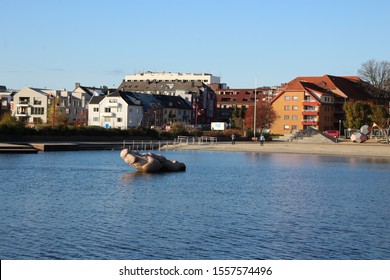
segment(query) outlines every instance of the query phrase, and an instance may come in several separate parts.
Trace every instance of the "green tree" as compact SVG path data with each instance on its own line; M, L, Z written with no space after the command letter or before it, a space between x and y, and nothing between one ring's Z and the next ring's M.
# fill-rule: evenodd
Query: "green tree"
M389 114L386 108L382 105L378 105L374 104L375 105L371 105L371 112L372 110L371 118L372 122L375 122L378 126L383 128L387 127L388 122L389 118Z
M346 124L348 128L352 128L359 129L361 126L366 125L371 125L372 123L371 118L372 112L370 103L358 101L356 102L346 102L343 107L344 110L346 114Z
M61 112L60 104L59 103L59 99L56 97L54 97L51 101L50 106L48 110L48 114L47 116L48 118L47 123L53 127L56 127L61 125L65 125L67 124L68 116L67 114Z
M239 128L240 128L244 129L243 125L243 121L245 117L245 108L238 108L236 105L233 109L232 116L232 127Z
M9 113L5 113L2 117L0 121L0 126L17 127L19 127L23 125L14 117L10 114Z

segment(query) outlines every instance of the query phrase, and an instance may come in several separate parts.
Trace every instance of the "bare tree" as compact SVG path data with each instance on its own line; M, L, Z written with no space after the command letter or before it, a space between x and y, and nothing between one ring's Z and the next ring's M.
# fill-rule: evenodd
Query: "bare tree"
M366 81L379 90L384 91L390 92L390 61L377 61L372 59L362 64L361 68L358 70L358 74L361 79Z

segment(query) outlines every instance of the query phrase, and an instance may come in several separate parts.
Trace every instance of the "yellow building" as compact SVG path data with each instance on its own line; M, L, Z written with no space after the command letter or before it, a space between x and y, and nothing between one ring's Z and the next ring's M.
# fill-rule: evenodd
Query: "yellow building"
M282 86L279 93L270 101L278 117L270 129L273 134L286 134L311 127L321 131L333 129L339 129L342 123L345 118L345 114L342 108L343 104L348 100L369 100L372 98L362 85L365 84L357 77L339 77L327 75L320 77L298 77L290 82Z

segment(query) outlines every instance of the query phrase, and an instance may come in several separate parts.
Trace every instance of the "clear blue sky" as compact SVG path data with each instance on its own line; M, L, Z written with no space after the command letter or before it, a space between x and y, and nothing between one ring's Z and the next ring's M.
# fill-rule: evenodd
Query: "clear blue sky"
M370 59L390 61L390 0L355 1L331 0L325 1L303 0L262 0L212 1L208 0L186 1L173 0L149 1L116 0L104 1L0 0L0 84L17 89L26 86L73 90L75 82L90 86L118 86L126 74L143 71L208 72L218 76L232 88L254 87L256 79L258 85L278 85L301 75L356 75L362 63Z

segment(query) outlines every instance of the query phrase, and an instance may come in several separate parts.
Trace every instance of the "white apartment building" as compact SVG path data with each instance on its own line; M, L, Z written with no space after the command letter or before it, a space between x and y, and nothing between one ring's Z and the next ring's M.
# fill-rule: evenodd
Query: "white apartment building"
M75 88L72 93L72 97L69 101L69 123L87 123L88 119L88 113L87 106L93 96L97 96L104 95L104 92L100 89L89 87L82 86L77 82Z
M132 75L125 75L125 82L153 81L162 82L171 82L175 81L179 82L198 81L208 85L209 84L220 84L220 77L210 74L206 73L191 73L169 72L152 72L148 71L148 72L137 73Z
M53 94L55 95L56 91L51 90L47 90L35 88L25 87L15 94L11 106L12 115L16 117L17 119L25 122L26 124L33 125L47 122L47 114L50 101L49 101Z
M122 92L115 92L106 96L93 96L88 105L88 126L98 126L106 128L114 128L125 129L141 125L143 118L143 108L140 100L137 99L132 96Z

